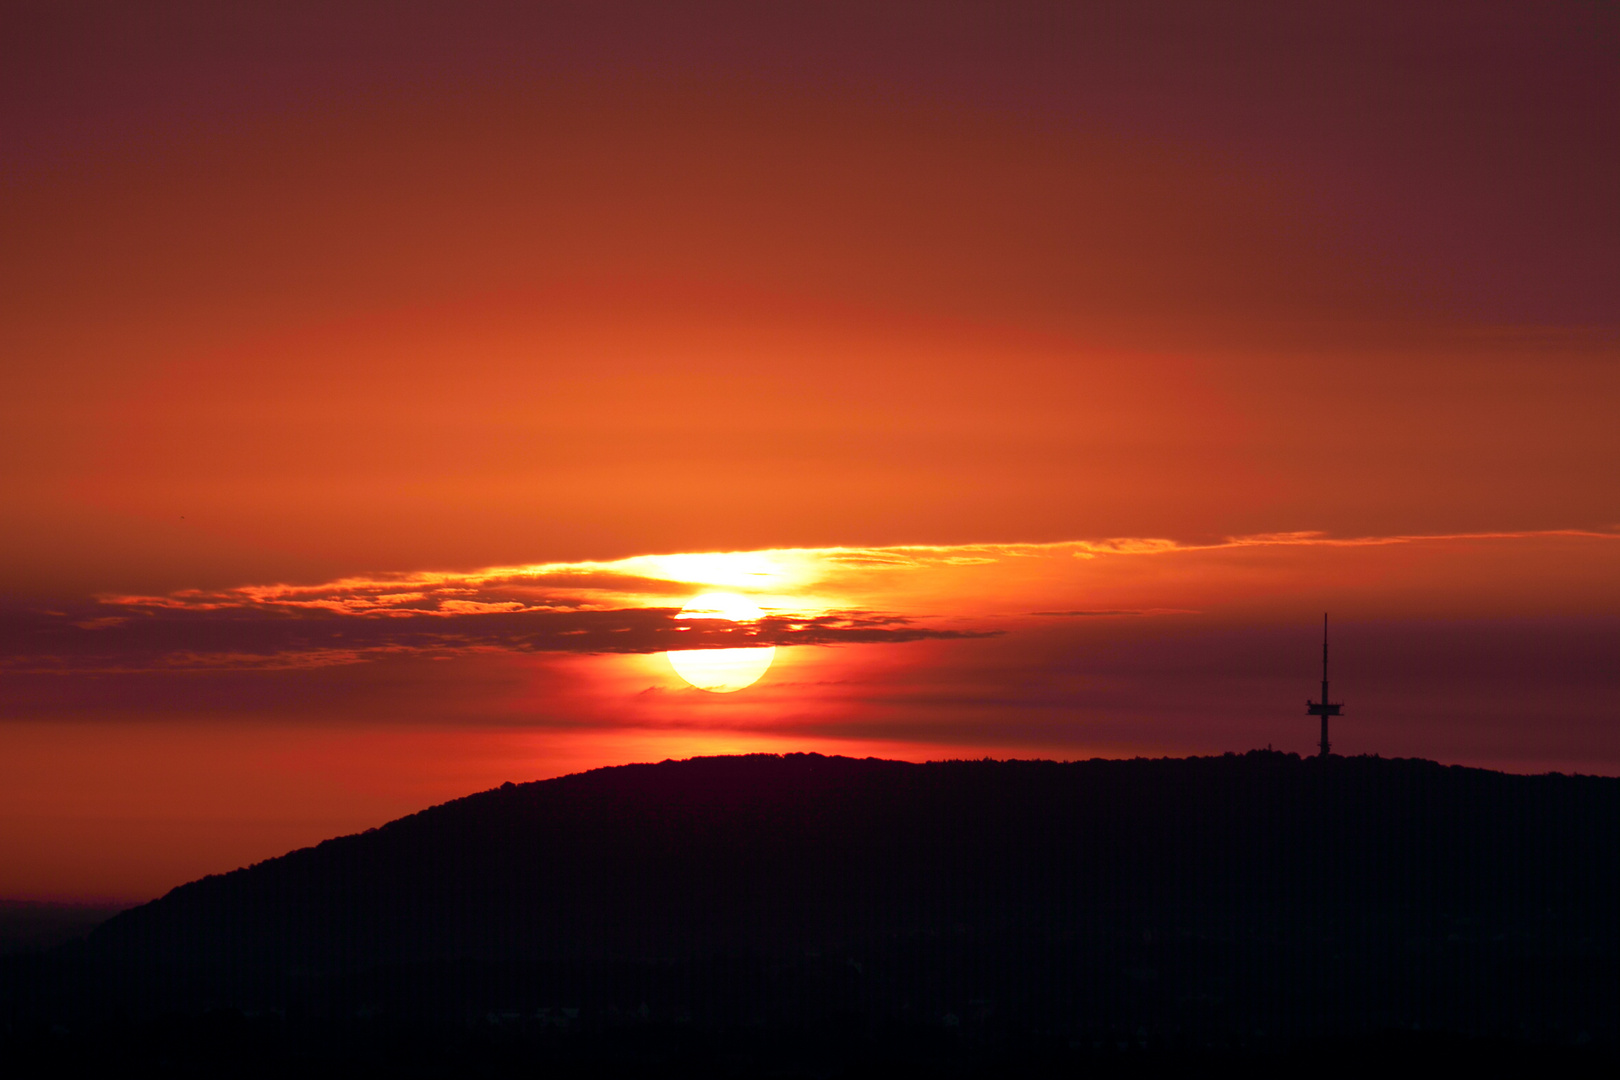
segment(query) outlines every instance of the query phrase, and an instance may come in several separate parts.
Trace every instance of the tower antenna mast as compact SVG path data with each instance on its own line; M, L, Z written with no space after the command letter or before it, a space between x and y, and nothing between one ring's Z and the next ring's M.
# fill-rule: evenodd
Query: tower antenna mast
M1321 720L1320 756L1324 758L1330 755L1329 727L1328 717L1340 715L1343 703L1331 703L1329 698L1327 615L1324 613L1322 659L1321 702L1307 701L1308 715L1319 716Z

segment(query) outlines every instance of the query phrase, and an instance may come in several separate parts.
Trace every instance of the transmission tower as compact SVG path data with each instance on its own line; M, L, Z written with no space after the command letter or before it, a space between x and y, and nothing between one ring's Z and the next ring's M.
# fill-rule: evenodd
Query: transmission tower
M1327 614L1324 612L1324 628L1322 652L1322 667L1321 698L1320 702L1308 701L1308 715L1319 716L1321 720L1320 756L1326 758L1330 753L1329 728L1328 717L1341 715L1343 703L1333 703L1329 701L1328 658Z

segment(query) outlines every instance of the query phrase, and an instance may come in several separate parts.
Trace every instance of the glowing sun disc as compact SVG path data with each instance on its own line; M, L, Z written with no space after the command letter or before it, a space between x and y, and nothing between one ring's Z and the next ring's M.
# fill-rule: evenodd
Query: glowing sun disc
M766 673L774 658L775 646L726 649L673 650L665 653L670 665L686 682L699 689L719 693L735 692L755 683ZM753 622L764 616L763 612L744 597L725 593L712 593L693 598L677 616L681 619L722 619L733 622Z

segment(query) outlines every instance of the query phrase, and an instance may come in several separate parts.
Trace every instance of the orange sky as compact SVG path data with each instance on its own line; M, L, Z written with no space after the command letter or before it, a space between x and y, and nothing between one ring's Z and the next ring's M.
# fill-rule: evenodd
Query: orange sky
M1511 768L1620 769L1614 730L1620 374L1620 172L1613 12L1576 4L1142 5L1119 11L1057 5L534 5L284 5L271 12L63 5L18 15L1 66L0 259L0 761L0 895L137 895L494 783L652 755L801 746L891 755L1201 753L1268 743L1306 751L1316 622L1325 607L1344 615L1345 752L1409 753ZM840 642L784 637L773 672L752 690L707 699L658 666L669 614L701 581L656 575L618 593L544 593L547 612L336 614L331 628L239 588L436 577L435 592L484 568L801 548ZM957 552L865 580L824 553L910 546ZM1155 551L1032 547L1121 537L1164 541ZM617 611L634 624L635 650L602 643ZM1403 543L1226 542L1278 534Z

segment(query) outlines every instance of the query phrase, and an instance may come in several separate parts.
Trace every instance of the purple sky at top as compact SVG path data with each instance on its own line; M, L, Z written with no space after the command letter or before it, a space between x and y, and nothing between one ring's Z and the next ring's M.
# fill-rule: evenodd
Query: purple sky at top
M1181 3L882 4L428 3L274 4L25 4L8 6L0 71L0 162L12 178L262 116L322 108L361 97L453 93L457 87L540 78L637 73L741 80L943 103L1212 151L1319 191L1322 220L1375 258L1399 257L1416 287L1484 322L1613 326L1620 289L1620 163L1612 133L1620 123L1620 16L1612 4L1592 3Z

